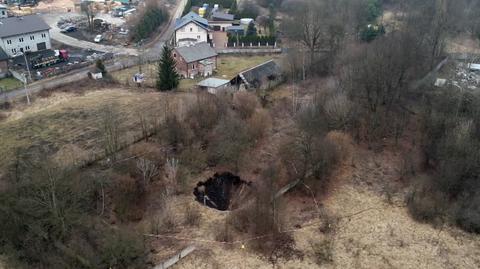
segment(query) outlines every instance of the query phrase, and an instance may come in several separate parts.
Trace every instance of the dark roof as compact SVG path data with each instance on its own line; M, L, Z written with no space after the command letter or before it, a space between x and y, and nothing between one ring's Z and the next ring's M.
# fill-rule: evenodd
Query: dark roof
M27 15L29 16L17 17L13 17L5 18L0 20L0 38L35 32L49 30L50 26L43 21L39 16L35 15Z
M246 85L248 87L258 87L266 81L272 80L276 80L279 76L283 75L280 67L273 59L264 63L242 72L239 75L242 80Z
M245 27L240 25L238 26L227 26L226 29L227 32L240 32L245 31Z
M213 57L218 55L214 49L207 43L206 42L202 42L197 44L193 46L189 46L179 47L175 49L180 56L188 63L194 62L205 59Z
M203 28L208 30L208 20L205 19L199 16L199 15L192 11L193 12L190 12L181 18L177 19L175 22L175 30L177 30L182 27L186 25L191 22L192 22L202 27Z
M233 14L229 14L221 12L215 12L212 14L212 18L213 20L222 21L232 21L234 20L234 16Z
M9 57L1 47L0 49L0 61L8 60L9 58Z

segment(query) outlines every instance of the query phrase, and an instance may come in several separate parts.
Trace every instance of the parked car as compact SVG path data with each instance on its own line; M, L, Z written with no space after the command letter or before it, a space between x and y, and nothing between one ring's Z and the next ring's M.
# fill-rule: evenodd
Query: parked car
M74 26L68 26L64 28L60 31L63 33L73 32L77 30L78 29Z
M102 35L98 35L94 38L94 42L96 43L100 43L102 40Z

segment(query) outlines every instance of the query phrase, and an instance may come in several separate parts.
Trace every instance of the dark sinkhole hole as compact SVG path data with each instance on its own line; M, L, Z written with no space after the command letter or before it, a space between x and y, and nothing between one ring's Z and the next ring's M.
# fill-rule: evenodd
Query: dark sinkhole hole
M214 176L203 182L199 182L192 193L195 195L197 201L209 207L223 211L230 210L236 206L237 201L241 199L245 194L244 188L252 183L244 181L239 177L228 172L222 173L215 173Z

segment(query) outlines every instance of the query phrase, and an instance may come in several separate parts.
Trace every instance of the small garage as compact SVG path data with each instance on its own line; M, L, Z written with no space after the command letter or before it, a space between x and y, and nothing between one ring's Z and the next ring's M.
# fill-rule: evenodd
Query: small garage
M212 94L216 94L221 91L230 89L230 82L231 81L217 78L208 78L198 83L197 85L201 90L205 90Z

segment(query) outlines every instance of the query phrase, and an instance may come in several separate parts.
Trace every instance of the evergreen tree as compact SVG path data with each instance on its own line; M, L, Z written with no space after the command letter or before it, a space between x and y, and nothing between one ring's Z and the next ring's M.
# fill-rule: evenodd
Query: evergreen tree
M256 36L257 34L257 30L254 23L252 22L250 22L247 29L246 36Z
M175 68L176 64L175 60L172 55L172 51L173 49L167 46L164 46L161 59L158 64L158 76L156 85L158 90L163 91L167 91L175 89L179 84L179 75Z
M232 4L229 10L229 13L235 15L237 15L238 11L237 2L236 0L233 0Z
M101 72L103 76L106 75L107 72L104 64L102 60L100 59L99 58L96 62L96 68L101 71Z

